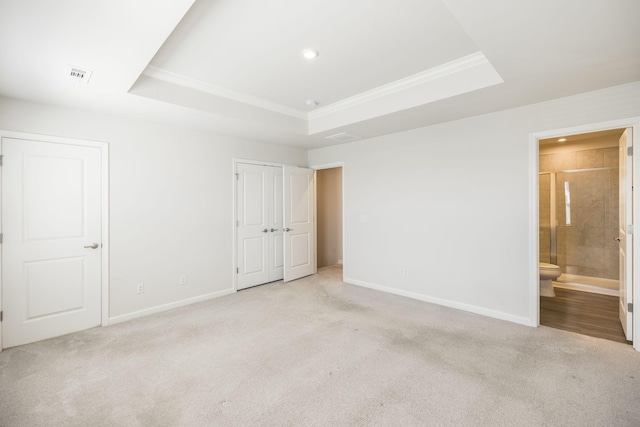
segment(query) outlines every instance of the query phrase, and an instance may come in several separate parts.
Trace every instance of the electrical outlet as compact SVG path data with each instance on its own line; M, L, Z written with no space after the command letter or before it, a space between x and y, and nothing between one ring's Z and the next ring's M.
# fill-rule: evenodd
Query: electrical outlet
M138 283L136 286L137 294L140 294L144 292L144 284L142 283Z
M186 274L184 274L180 276L179 282L181 286L187 285L188 281L188 275Z

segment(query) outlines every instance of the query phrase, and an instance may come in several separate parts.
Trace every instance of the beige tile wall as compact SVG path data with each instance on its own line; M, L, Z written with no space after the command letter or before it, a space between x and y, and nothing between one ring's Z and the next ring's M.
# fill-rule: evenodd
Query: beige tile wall
M601 278L618 279L618 244L612 239L617 236L618 215L618 147L540 155L540 172L556 172L556 217L558 222L557 233L557 262L563 272ZM548 175L540 175L540 258L542 262L549 258L549 223L550 195ZM567 218L565 206L565 182L569 184L570 196L570 224L566 223ZM579 171L592 168L615 168L603 170ZM573 172L559 172L569 170Z

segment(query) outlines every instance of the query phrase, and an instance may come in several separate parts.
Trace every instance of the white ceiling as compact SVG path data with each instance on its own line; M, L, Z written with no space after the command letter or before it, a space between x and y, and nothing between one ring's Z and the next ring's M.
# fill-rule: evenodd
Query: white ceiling
M0 95L176 124L198 129L305 148L336 144L324 137L343 132L366 138L640 80L640 0L425 0L326 0L322 2L307 0L113 0L107 1L51 0L0 0ZM94 71L88 85L72 82L63 75L68 64ZM301 57L303 48L314 48L321 54L311 62ZM304 104L308 98L319 102L315 108Z

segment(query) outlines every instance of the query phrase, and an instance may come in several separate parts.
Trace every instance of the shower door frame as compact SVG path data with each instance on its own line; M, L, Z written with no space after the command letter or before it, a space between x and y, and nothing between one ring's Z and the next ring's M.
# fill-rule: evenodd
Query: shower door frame
M640 116L625 119L596 123L573 127L529 133L529 182L530 210L529 238L530 242L529 275L530 326L540 326L539 264L539 139L558 138L565 135L578 134L624 128L633 128L632 146L640 147ZM632 262L632 271L640 273L640 238L633 240L633 253L628 262ZM633 314L633 348L640 353L640 315ZM630 284L633 294L633 306L640 310L640 282L637 278L640 274L634 274ZM632 156L632 169L639 172L632 174L632 188L640 188L640 153ZM632 224L640 224L640 197L632 198L632 194L626 194L627 200L633 200L633 209Z
M549 235L550 239L549 246L549 252L550 264L557 264L557 228L556 203L554 191L556 184L556 172L539 172L539 176L547 174L549 175L549 183L550 197L549 202L550 206L549 227Z

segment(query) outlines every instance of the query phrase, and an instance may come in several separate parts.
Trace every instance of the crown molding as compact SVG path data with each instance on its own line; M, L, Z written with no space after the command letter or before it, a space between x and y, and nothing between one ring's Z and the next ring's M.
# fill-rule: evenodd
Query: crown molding
M235 101L289 116L300 119L308 119L307 113L303 111L287 107L261 98L255 97L221 87L209 84L183 75L166 70L149 64L142 74L152 78L195 90Z
M377 99L404 91L426 83L427 82L443 78L449 75L481 65L489 62L482 52L477 52L466 56L432 68L361 93L307 113L308 119L311 120L322 117L360 105L371 101Z
M309 122L335 113L353 108L381 98L400 93L436 80L485 64L490 63L481 51L474 53L424 71L338 101L310 112L295 109L283 105L207 83L151 65L144 70L143 75L159 80L242 103Z

